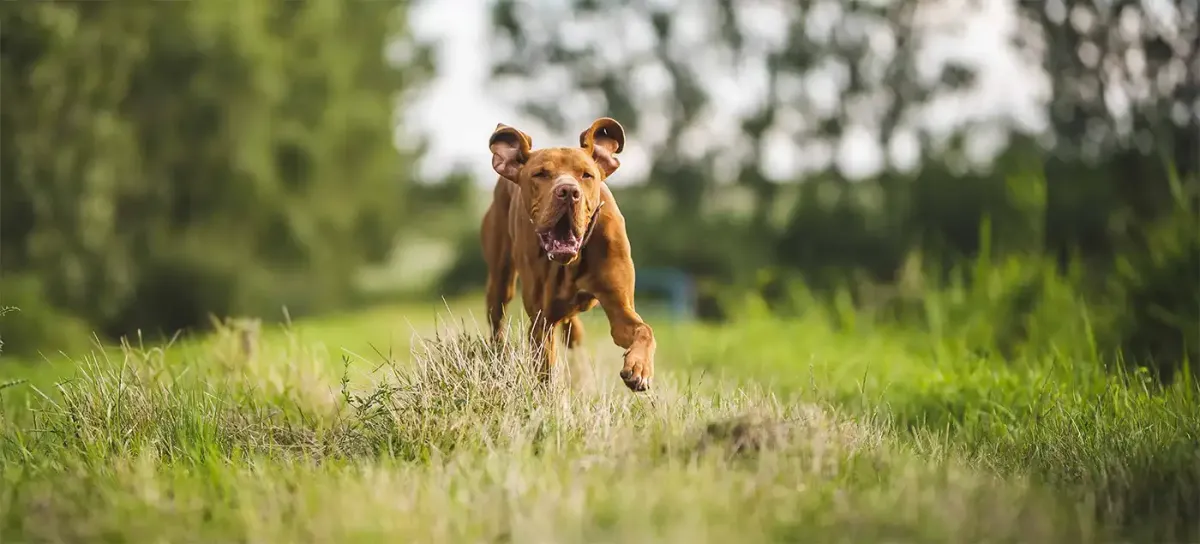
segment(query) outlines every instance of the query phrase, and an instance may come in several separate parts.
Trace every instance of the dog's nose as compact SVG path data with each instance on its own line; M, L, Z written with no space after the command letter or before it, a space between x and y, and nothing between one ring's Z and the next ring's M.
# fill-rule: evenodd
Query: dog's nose
M555 194L558 199L570 202L578 202L581 197L581 191L575 184L562 184L555 188Z

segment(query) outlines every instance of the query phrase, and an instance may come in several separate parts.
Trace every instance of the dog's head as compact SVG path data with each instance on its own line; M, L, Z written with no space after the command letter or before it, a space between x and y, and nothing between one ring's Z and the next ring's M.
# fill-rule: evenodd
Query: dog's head
M616 155L623 150L625 137L622 125L610 118L600 118L580 134L580 146L533 150L529 136L514 128L499 123L490 139L489 145L493 155L492 164L497 173L521 187L524 200L541 247L550 260L563 264L574 262L579 254L592 219L601 203L601 183L620 166Z

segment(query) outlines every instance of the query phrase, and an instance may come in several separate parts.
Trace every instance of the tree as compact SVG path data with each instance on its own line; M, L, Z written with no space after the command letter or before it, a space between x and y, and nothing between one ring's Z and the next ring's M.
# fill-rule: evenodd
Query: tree
M183 2L130 5L109 2L7 3L0 9L3 99L0 164L3 187L1 250L5 274L37 277L51 304L83 317L114 335L142 328L167 332L206 322L208 313L277 313L284 303L294 312L328 307L347 298L353 273L363 261L382 258L404 217L392 211L403 202L413 154L393 146L396 98L418 87L428 75L428 57L409 41L404 25L406 3L318 0L227 3ZM385 47L416 51L397 66L385 57Z

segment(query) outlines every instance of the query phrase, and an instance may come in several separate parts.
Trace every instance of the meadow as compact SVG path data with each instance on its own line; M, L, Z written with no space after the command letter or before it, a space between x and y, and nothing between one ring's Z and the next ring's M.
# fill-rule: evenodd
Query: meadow
M630 2L480 2L260 2L8 2L0 12L0 128L0 537L0 542L1022 542L1200 542L1200 162L1194 69L1200 26L1197 2L924 2ZM620 356L599 310L586 315L587 345L566 357L552 389L534 387L524 345L494 349L481 340L485 265L477 231L495 181L485 143L499 121L525 130L537 147L568 145L599 115L619 120L628 136L612 186L637 264L639 298L688 283L700 322L674 321L638 299L658 338L656 387L634 395L619 382ZM197 331L163 342L156 331ZM209 314L235 318L209 327Z
M552 389L535 389L522 344L496 351L483 342L478 296L447 302L411 303L274 326L231 320L208 335L157 346L132 340L124 345L0 364L0 541L7 542L966 542L1179 542L1200 538L1200 413L1190 375L1162 387L1138 372L1121 373L1065 355L1000 359L921 329L883 326L846 326L845 317L815 310L789 319L749 310L725 326L683 322L650 315L659 341L655 390L633 395L619 381L620 349L612 345L601 311L586 314L588 346L566 357Z

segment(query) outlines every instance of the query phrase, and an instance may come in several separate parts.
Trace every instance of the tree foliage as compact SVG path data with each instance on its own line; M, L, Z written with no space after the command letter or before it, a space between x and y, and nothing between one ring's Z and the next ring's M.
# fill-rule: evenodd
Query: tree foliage
M1182 353L1200 361L1200 282L1194 264L1200 251L1200 140L1200 21L1198 1L1162 2L1079 0L1001 3L950 3L922 0L881 2L696 0L691 2L573 1L552 10L510 0L493 2L495 81L523 90L514 100L552 129L565 132L576 116L611 115L625 123L632 141L647 146L650 166L646 185L621 190L638 265L678 266L714 283L773 285L769 278L798 274L817 289L834 290L855 282L898 282L902 269L918 254L932 274L945 275L985 252L1086 264L1085 288L1102 300L1128 300L1134 314L1151 317L1121 320L1127 353L1179 362ZM980 65L945 44L974 30L953 7L988 10L983 24L1005 29L1012 62L1032 87L1033 107L1013 115L965 106L969 90L1005 82L984 81ZM874 143L883 154L875 171L839 153L848 143ZM956 127L932 120L928 112L957 105L967 118ZM793 176L766 167L771 154L788 158L799 167ZM733 111L733 121L714 122L717 110Z
M343 302L351 291L351 273L365 260L382 258L404 218L393 211L404 199L413 154L396 150L393 139L397 93L416 88L428 74L426 56L407 40L404 3L318 0L222 3L14 2L0 7L3 100L0 157L3 184L1 256L6 276L34 276L52 305L81 316L110 333L125 333L140 328L165 332L205 322L209 313L254 312L277 314L284 303L295 313ZM389 63L388 48L416 53Z

